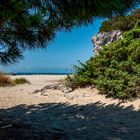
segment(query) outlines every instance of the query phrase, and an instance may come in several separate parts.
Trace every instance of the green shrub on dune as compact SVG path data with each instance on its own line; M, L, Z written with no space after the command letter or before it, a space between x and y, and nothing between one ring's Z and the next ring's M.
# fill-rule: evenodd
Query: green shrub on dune
M96 55L88 60L85 64L80 63L80 66L76 66L75 69L75 73L74 75L67 78L67 82L73 86L74 84L74 88L78 87L82 87L90 85L96 85L100 92L107 95L109 97L117 98L122 99L129 99L133 98L138 97L140 96L140 32L139 23L138 23L136 28L132 30L125 33L124 32L123 39L122 39L107 46L104 46L102 50L101 48Z

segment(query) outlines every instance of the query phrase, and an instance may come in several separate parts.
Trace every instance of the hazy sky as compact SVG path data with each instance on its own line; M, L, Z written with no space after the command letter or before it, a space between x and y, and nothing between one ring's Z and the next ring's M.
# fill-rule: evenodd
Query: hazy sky
M47 48L42 50L26 51L24 54L24 59L19 61L19 63L17 64L11 65L4 67L4 70L11 72L13 71L22 72L27 71L27 70L31 72L36 70L37 71L48 68L72 68L73 65L78 63L76 62L79 60L83 62L89 59L93 54L92 49L93 51L93 45L91 42L91 37L96 33L98 33L99 28L101 24L101 20L96 20L93 24L86 27L83 26L79 28L75 28L70 32L65 32L57 33L57 35L53 42Z

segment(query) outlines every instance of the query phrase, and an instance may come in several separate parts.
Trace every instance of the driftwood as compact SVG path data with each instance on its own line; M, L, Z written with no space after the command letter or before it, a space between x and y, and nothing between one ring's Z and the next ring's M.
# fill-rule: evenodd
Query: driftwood
M44 87L40 89L35 90L32 94L42 93L40 94L44 95L42 94L48 91L46 90L60 90L65 93L69 93L73 91L74 90L70 87L68 87L61 83L57 83L55 84L47 85Z

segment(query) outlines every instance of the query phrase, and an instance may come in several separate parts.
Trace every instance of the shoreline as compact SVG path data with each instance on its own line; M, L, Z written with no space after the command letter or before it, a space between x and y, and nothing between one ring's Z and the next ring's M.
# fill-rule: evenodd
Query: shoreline
M70 75L74 73L19 73L11 74L13 73L8 73L8 75L13 76L22 76L35 75L35 76L38 75L48 75L46 76L52 75L53 77L53 75L57 76L62 75Z
M65 74L18 74L14 75L10 74L8 75L12 77L25 76L25 77L32 76L68 76Z

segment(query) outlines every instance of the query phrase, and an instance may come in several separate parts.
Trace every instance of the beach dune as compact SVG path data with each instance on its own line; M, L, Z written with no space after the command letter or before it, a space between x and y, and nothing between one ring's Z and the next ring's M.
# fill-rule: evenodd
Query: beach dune
M37 131L46 135L48 135L43 131L53 131L49 139L52 139L52 137L58 137L63 140L64 139L68 140L77 139L75 140L86 139L90 140L103 139L119 140L130 139L138 139L140 135L140 98L134 101L128 102L122 102L115 99L107 98L103 95L100 95L98 90L95 88L91 88L89 87L81 89L77 89L69 93L65 93L59 90L53 90L51 89L44 92L40 92L34 93L34 91L39 90L46 86L58 83L67 76L57 75L24 75L20 76L11 76L12 79L19 78L23 77L30 81L30 84L27 84L10 87L0 87L0 113L18 119L30 122L32 124L37 124Z

